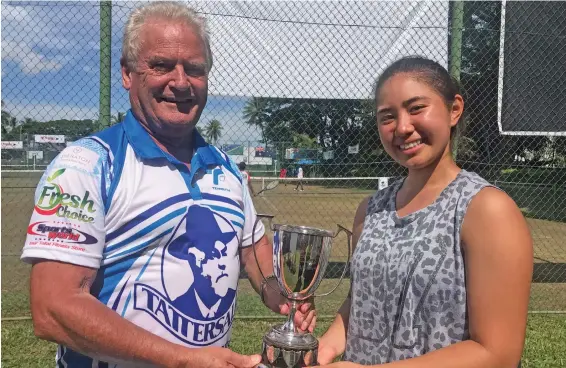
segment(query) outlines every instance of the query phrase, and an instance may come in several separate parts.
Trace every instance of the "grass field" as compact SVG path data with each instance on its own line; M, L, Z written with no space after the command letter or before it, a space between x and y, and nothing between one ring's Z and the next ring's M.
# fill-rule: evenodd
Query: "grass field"
M566 315L538 314L530 314L527 329L527 337L523 354L522 363L524 368L557 368L566 366ZM54 366L55 344L39 340L34 337L31 321L2 321L2 354L1 363L2 368L13 367L39 368ZM280 319L274 314L261 305L258 297L253 292L247 281L242 280L238 296L238 305L236 317L233 329L231 348L235 351L245 354L259 353L261 346L261 337L273 324L280 323ZM347 287L345 283L336 293L318 301L317 306L321 315L332 315L342 302ZM315 334L320 335L325 331L331 321L329 318L322 318L317 324ZM335 282L330 280L326 283Z
M293 184L279 185L276 189L254 199L258 213L268 213L276 216L273 222L321 227L330 230L336 230L338 223L350 229L357 205L366 196L372 193L377 183L366 181L356 187L340 187L338 181L331 186L326 183L305 186L305 192L295 192ZM2 287L2 318L30 316L28 292L29 268L18 260L25 237L26 230L33 207L33 193L39 177L35 174L25 177L19 176L3 176L1 193L2 211L1 215ZM523 367L566 367L566 315L530 314L528 332L523 361ZM33 335L30 320L8 321L4 320L2 324L2 367L53 367L55 345L37 340ZM254 353L259 351L262 335L274 322L259 317L277 317L265 309L251 290L247 281L242 279L238 297L237 318L234 327L232 349L244 353ZM542 265L566 264L566 223L537 219L528 219L535 246L535 263ZM530 311L566 311L566 283L532 283ZM333 315L338 308L347 290L348 282L344 282L335 293L318 301L319 315ZM333 261L346 261L346 238L341 236L336 240L332 256ZM316 333L322 333L329 322L328 318L319 323ZM321 292L329 289L336 280L327 280L321 288ZM261 182L253 182L256 192L260 189ZM550 201L547 206L554 205Z

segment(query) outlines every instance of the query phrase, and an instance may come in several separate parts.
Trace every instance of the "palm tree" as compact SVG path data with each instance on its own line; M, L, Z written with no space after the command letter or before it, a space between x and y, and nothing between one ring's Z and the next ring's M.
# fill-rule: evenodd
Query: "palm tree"
M205 126L205 135L211 143L215 145L217 141L218 141L222 134L222 129L223 129L221 124L219 120L213 119Z
M9 132L15 127L17 123L17 119L13 116L7 111L4 110L5 106L5 105L2 99L1 104L1 131L5 134Z
M264 132L266 121L269 116L266 110L268 104L266 99L260 98L252 97L247 103L243 111L243 116L247 124L259 127L261 130L263 140L265 143L265 136Z
M112 116L111 121L111 125L113 125L119 123L123 121L125 117L125 113L123 112L118 112L116 115Z

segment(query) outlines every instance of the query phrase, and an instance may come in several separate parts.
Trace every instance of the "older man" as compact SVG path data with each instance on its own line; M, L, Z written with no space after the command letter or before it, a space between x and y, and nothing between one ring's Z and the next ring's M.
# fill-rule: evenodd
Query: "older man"
M250 367L259 363L261 357L239 355L227 349L234 315L236 290L241 260L251 282L269 308L282 314L289 313L289 307L281 296L263 283L250 247L254 238L264 275L272 274L271 247L260 222L254 232L255 212L247 187L237 168L223 152L205 142L195 128L207 100L208 77L212 59L204 22L194 11L179 3L152 3L134 11L126 25L121 63L123 87L129 91L131 109L122 123L78 141L63 151L51 164L40 181L22 259L33 264L31 275L31 300L35 334L41 338L59 343L57 365L63 367ZM313 328L316 317L311 305L304 303L296 320L303 330Z

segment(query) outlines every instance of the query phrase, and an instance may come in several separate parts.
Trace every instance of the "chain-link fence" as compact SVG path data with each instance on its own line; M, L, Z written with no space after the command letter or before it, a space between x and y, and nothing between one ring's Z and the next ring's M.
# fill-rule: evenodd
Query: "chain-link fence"
M371 97L372 83L384 67L401 56L419 54L439 61L461 80L465 93L467 127L458 140L454 152L461 167L476 172L509 193L526 216L534 239L535 263L531 302L531 311L566 311L566 137L559 132L565 120L559 87L566 86L565 49L566 3L515 2L515 7L499 2L193 2L189 3L208 19L214 57L208 104L198 125L205 138L221 147L237 162L247 162L255 191L261 190L273 177L285 177L276 189L264 192L254 200L258 212L276 214L276 222L315 226L335 230L338 223L350 228L357 205L366 196L406 173L384 153L379 140ZM34 188L47 164L69 142L122 120L130 102L121 85L119 60L124 23L137 2L2 2L2 298L15 305L27 297L27 269L18 261L32 209ZM338 275L346 259L345 239L339 239L334 250L329 275ZM524 18L542 10L548 26L536 28L536 20ZM302 183L295 179L299 166L305 174Z

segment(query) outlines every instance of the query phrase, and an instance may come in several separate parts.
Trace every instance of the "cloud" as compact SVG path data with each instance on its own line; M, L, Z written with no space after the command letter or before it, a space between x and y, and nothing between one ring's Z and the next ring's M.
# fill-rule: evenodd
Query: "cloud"
M97 7L90 3L70 3L66 5L55 3L51 6L31 3L24 5L15 5L3 2L1 6L2 20L2 61L14 61L25 75L35 75L41 72L49 72L58 71L66 64L70 62L75 58L80 58L82 53L93 48L92 39L96 38L92 32L97 32L97 28L94 23L98 23Z
M2 41L2 55L4 60L12 61L17 63L25 74L37 74L44 71L58 70L62 68L63 65L55 60L50 60L45 56L33 51L30 46L22 42L20 43L12 41Z
M43 71L59 70L63 66L57 57L50 58L43 54L32 50L40 40L47 39L40 36L49 33L51 28L37 17L32 16L26 7L20 6L15 6L2 4L1 8L2 12L2 59L17 63L25 74L37 74Z

